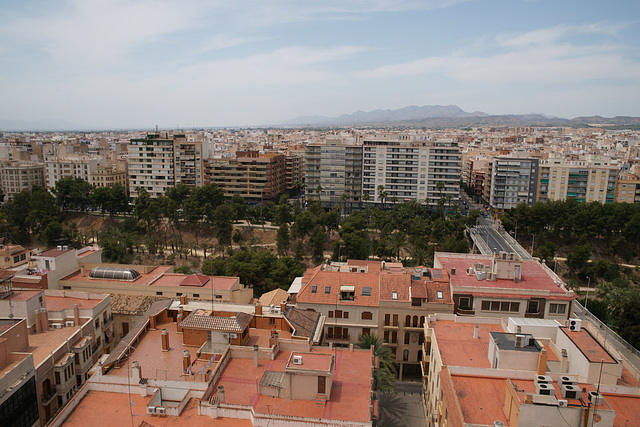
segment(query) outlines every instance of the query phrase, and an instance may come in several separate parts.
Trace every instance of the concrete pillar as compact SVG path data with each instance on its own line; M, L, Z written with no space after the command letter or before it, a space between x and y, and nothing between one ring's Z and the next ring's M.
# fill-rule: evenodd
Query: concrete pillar
M185 350L183 354L183 371L186 372L186 371L191 364L190 353L188 350Z
M80 319L79 308L78 304L74 304L74 321L76 326L80 326Z
M49 330L48 317L48 313L46 308L42 308L40 311L40 315L41 327L42 331L45 332Z
M546 373L547 353L546 349L544 348L543 347L539 354L538 364L537 369L537 375L545 375Z
M221 403L225 403L225 393L224 386L218 386L217 391L218 402Z
M41 332L40 312L40 309L36 309L34 313L34 323L35 333L37 333Z
M254 367L258 367L259 363L259 349L258 345L254 345L253 348L253 355Z
M150 315L149 322L150 328L151 330L155 330L156 329L156 325L157 321L156 317L152 315L151 317Z
M473 338L477 339L479 336L479 326L480 325L476 324L474 326Z
M161 338L162 342L162 351L169 351L170 347L168 331L167 329L163 329L162 332Z

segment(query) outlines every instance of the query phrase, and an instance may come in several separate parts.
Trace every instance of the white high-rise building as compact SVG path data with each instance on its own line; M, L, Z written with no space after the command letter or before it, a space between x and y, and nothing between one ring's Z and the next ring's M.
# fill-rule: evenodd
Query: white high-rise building
M387 194L384 202L413 200L435 207L441 199L445 199L445 209L459 200L461 165L461 152L456 142L429 141L415 135L400 135L396 134L367 139L363 140L363 176L362 195L368 194L369 202L382 203L381 194Z
M139 192L138 189L143 189L147 191L151 197L157 197L165 194L166 189L175 185L174 162L174 143L173 139L162 139L158 133L150 133L146 138L132 139L128 149L129 177L129 196L133 198L138 196Z

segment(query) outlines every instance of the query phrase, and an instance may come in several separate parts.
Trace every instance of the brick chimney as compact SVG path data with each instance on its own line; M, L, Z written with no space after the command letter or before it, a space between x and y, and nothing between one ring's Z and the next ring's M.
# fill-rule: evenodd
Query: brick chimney
M162 329L162 333L161 337L162 341L162 351L169 351L170 347L169 346L169 337L168 330L166 329Z

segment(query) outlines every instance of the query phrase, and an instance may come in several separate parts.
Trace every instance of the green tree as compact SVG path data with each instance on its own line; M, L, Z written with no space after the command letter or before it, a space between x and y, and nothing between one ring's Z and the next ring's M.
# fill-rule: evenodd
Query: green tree
M287 253L290 242L290 238L289 227L286 222L280 223L280 225L277 234L276 242L277 250L279 255L283 255Z
M359 337L357 344L360 348L367 349L373 348L373 355L378 358L378 367L373 375L376 382L377 391L391 393L397 393L394 382L397 375L397 362L394 354L384 341L375 334L364 334Z
M324 251L326 243L326 236L324 232L322 227L318 223L314 228L312 232L310 240L310 244L312 249L312 253L313 261L317 264L323 261L324 255Z
M590 244L588 242L581 245L577 245L573 251L567 255L567 265L571 270L575 272L583 270L591 256L592 249Z
M224 247L230 247L233 229L233 216L234 214L232 208L226 204L222 204L216 208L213 215L213 219L216 227L216 237L220 245Z

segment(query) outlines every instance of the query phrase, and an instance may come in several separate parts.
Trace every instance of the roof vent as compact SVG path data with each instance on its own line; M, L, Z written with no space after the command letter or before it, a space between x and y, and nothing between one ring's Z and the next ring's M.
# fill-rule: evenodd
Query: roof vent
M293 358L293 364L298 365L302 365L302 356L300 355L294 355Z

